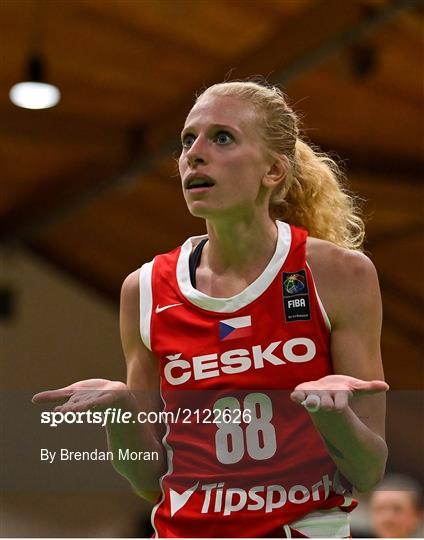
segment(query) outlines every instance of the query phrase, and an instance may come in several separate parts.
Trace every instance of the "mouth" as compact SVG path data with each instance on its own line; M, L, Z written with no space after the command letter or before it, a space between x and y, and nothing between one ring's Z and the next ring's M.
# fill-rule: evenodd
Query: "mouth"
M190 174L184 182L185 189L191 192L196 192L205 191L211 189L215 184L214 180L206 175L198 174Z

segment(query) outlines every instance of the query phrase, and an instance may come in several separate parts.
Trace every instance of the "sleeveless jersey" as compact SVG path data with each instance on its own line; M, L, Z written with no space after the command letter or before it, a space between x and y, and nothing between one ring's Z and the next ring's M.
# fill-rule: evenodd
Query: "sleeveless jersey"
M278 239L274 255L261 275L241 293L229 298L213 298L192 287L189 272L189 258L194 246L206 236L193 237L171 252L157 256L140 269L140 330L143 341L160 362L161 393L168 426L163 442L167 451L168 471L161 479L162 494L151 515L156 537L263 537L284 536L288 526L306 536L349 536L347 514L355 505L341 482L341 478L307 411L290 400L290 393L299 383L315 380L333 373L330 354L330 323L317 293L310 269L306 262L306 231L278 220Z

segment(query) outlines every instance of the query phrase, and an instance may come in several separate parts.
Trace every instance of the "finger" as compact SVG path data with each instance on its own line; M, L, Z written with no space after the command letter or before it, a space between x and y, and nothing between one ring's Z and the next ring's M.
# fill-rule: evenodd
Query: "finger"
M76 404L67 402L59 408L58 407L59 412L65 413L70 412L83 412L87 411L91 408L89 403L84 402Z
M78 390L74 391L72 395L69 399L69 403L73 403L75 404L80 402L89 401L97 398L97 396L102 395L98 392L90 390L84 390L86 389L82 390Z
M359 392L365 394L374 394L380 392L384 392L388 390L390 386L386 382L378 380L364 381L357 379L353 384L355 392Z
M51 402L56 401L67 399L73 394L74 390L68 387L60 389L45 391L35 394L32 398L32 402L35 403Z
M335 406L333 399L333 398L330 392L322 392L321 397L321 410L326 411L330 411L334 410Z
M87 394L81 399L74 399L74 397L66 403L60 407L60 412L85 412L89 410L102 410L113 405L111 398L114 397L107 394L104 394L100 396L96 394L94 395Z
M335 411L340 413L347 409L347 408L349 404L349 394L351 394L347 391L337 391L334 396L334 401Z
M304 391L298 390L294 390L290 395L291 400L295 402L295 403L302 404L306 397L306 393Z
M73 410L74 406L81 402L81 398L76 396L74 393L68 400L65 397L62 404L57 406L53 409L56 412L67 412Z
M320 410L321 406L321 398L319 395L315 394L310 394L306 396L306 398L302 401L301 405L305 407L310 413L314 413Z
M71 407L74 412L84 412L90 410L98 410L102 411L104 407L104 400L100 400L95 398L93 399L86 400L75 404Z
M68 412L82 412L87 411L92 408L92 403L89 401L73 402L69 401L64 404L54 409L56 411L64 413L64 414Z

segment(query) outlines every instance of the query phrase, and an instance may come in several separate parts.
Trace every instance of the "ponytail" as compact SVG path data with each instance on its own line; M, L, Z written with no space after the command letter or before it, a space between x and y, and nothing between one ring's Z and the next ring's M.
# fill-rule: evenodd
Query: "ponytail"
M338 245L349 249L360 250L364 239L364 223L360 216L358 199L348 192L343 185L344 178L337 164L329 156L314 149L302 140L297 139L291 168L282 186L272 195L270 203L270 212L272 217L307 229L310 236L330 241Z

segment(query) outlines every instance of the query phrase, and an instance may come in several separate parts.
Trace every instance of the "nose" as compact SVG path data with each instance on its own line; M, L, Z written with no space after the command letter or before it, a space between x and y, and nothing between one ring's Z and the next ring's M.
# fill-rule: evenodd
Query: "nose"
M191 146L187 151L186 155L188 164L192 166L200 164L207 164L207 152L206 148L205 143L199 135L195 140Z

